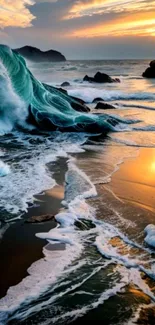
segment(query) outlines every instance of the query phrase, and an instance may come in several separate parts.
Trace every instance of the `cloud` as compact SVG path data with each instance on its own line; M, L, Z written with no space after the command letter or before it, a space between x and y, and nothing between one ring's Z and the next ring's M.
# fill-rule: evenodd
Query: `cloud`
M155 9L155 1L153 0L102 0L75 0L68 14L63 18L67 19L71 19L79 17L90 16L98 14L102 14L114 12L117 13L127 12L131 12L146 11Z
M95 24L93 26L76 30L70 33L70 36L75 37L84 38L109 37L136 36L155 36L155 11L153 12L151 11L146 14L142 12L143 13L135 14L126 14L122 16L108 21L103 23Z
M29 9L29 6L31 6L35 3L31 0L0 0L0 28L3 29L7 27L22 27L20 28L30 27L32 24L33 19L35 19L35 18L34 14L33 16Z

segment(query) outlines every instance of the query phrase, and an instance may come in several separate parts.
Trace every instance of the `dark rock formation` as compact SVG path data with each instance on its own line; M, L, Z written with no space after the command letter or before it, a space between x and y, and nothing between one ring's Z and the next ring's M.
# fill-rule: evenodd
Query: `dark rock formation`
M94 82L95 82L93 77L89 77L87 74L83 79L83 81Z
M42 51L40 49L30 46L24 46L24 47L12 50L15 52L17 52L27 59L34 62L55 62L66 61L66 58L59 52L54 50Z
M63 82L61 85L61 87L66 87L70 86L70 83L68 82Z
M148 78L155 78L155 60L154 60L150 62L150 67L148 67L142 75L143 77Z
M93 82L100 83L107 83L120 82L120 79L116 78L116 79L111 78L110 76L104 73L98 72L93 76L95 77L89 77L87 74L84 78L83 81Z
M150 62L150 66L151 68L155 68L155 60L154 60Z
M95 98L92 102L92 103L96 103L101 101L105 101L100 97Z
M55 216L48 214L47 215L35 216L34 216L31 217L24 222L28 223L37 223L49 221L55 218L53 217Z
M97 104L95 108L96 109L116 109L115 106L112 105L107 103L101 102L97 103Z

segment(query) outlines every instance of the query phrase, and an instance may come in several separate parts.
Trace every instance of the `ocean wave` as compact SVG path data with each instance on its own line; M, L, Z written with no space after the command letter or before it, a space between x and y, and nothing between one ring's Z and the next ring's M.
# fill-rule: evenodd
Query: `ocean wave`
M51 188L56 184L50 166L60 157L65 157L67 158L70 153L77 153L83 151L81 145L86 142L88 136L80 132L79 136L77 133L63 133L57 132L50 137L48 134L46 136L40 135L28 135L21 132L15 132L8 140L9 137L3 138L3 143L6 147L5 155L7 156L7 163L5 163L0 160L0 176L4 176L5 176L5 182L3 177L0 177L1 198L0 201L0 208L6 212L9 218L9 213L14 214L21 214L27 210L28 204L34 202L34 195ZM14 151L10 153L10 146L14 147ZM7 153L7 145L9 152L9 157Z
M94 99L99 97L106 101L119 100L155 100L155 94L148 92L143 92L127 93L117 90L113 90L99 89L92 87L79 87L77 88L68 90L68 94L71 96L74 96L80 98L86 102L87 103L92 103Z
M28 121L37 127L51 131L55 130L66 131L88 132L93 133L99 132L105 134L110 131L115 131L115 122L117 125L117 119L115 119L113 124L112 118L109 120L107 115L100 116L93 114L82 113L73 109L74 105L81 105L77 101L66 94L51 86L46 86L36 79L28 69L25 60L18 54L12 51L9 47L0 44L0 94L1 98L0 109L1 114L0 125L1 133L4 134L9 132L18 125L28 128Z
M3 324L6 324L10 321L29 321L35 314L46 311L51 312L51 305L58 302L62 297L74 292L77 288L81 288L83 284L110 265L114 268L110 270L110 274L115 273L114 280L107 281L107 285L102 292L97 295L93 294L91 302L84 306L73 308L69 310L59 309L59 313L55 317L51 314L47 318L50 324L60 320L75 319L80 317L102 304L111 297L115 295L131 283L132 283L155 302L155 297L153 293L142 277L141 272L154 279L154 271L150 257L151 250L133 240L129 239L127 235L122 233L116 226L102 220L97 220L95 210L86 202L85 197L90 197L96 194L96 190L87 175L76 167L75 163L72 159L68 165L68 171L66 175L66 180L65 201L66 209L62 211L55 217L59 225L47 233L37 234L39 238L46 239L48 243L44 248L43 252L46 257L32 264L28 271L29 275L18 284L8 290L7 295L0 300L0 319ZM94 246L103 257L98 265L98 259L94 261L94 254L92 268L87 259L82 258L83 251ZM64 250L52 251L51 246L56 242L66 245ZM86 221L93 224L93 228L88 226L83 231L76 227L77 220L82 227ZM79 274L81 268L86 265L89 266L86 273ZM133 253L133 248L136 248L137 252L136 257ZM106 279L110 275L106 272ZM40 324L42 324L41 315L40 316ZM60 287L61 291L57 291Z

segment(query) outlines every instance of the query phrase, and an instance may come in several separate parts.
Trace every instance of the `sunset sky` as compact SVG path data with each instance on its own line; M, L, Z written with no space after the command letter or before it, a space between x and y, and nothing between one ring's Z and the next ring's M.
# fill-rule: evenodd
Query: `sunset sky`
M69 59L95 59L136 58L155 58L155 1L151 0L57 0L0 0L0 43L4 43L14 47L19 47L27 44L35 46L45 50L51 48L59 50Z

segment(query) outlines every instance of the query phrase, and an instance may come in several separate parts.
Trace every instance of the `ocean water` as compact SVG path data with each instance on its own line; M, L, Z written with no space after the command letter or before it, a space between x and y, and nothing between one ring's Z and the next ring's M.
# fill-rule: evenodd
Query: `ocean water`
M67 157L67 172L65 176L65 194L61 210L55 217L59 225L47 233L35 234L38 238L46 240L47 244L43 249L44 257L32 264L28 270L28 276L15 286L10 288L5 296L0 301L0 324L38 324L42 325L59 324L77 324L81 321L95 320L107 324L134 324L140 313L142 307L153 310L155 298L154 282L155 274L154 249L145 243L144 228L148 225L147 213L127 205L120 205L119 199L105 190L104 186L110 182L112 176L123 162L127 159L137 157L141 148L155 148L155 81L142 78L142 73L149 64L148 60L94 61L70 61L53 64L34 64L27 62L28 67L37 80L58 87L65 81L70 82L70 86L66 88L69 95L76 96L84 100L90 105L92 118L102 121L102 127L109 117L118 122L114 128L109 127L107 135L98 139L85 132L86 119L82 132L66 132L54 131L40 132L26 122L28 104L33 103L35 119L41 113L48 114L57 126L61 119L56 119L57 112L62 110L61 101L56 97L56 111L52 112L54 100L52 99L50 112L48 94L44 93L42 98L47 100L43 108L38 98L32 98L31 89L25 94L26 84L31 81L26 71L24 82L24 86L17 85L9 70L9 74L0 49L2 69L0 83L1 104L0 169L0 205L1 223L0 236L2 236L11 219L21 218L30 204L34 204L34 195L56 186L52 168L60 157ZM105 72L111 76L120 78L121 83L105 84L92 84L82 81L86 74L92 76L98 71ZM95 97L100 97L116 106L116 110L96 111L102 116L96 115L92 102ZM63 244L63 250L52 250L52 244ZM5 90L9 91L9 100L6 94ZM155 324L152 316L150 324ZM5 113L9 108L12 114ZM71 123L77 118L73 116ZM36 87L41 87L39 82Z

